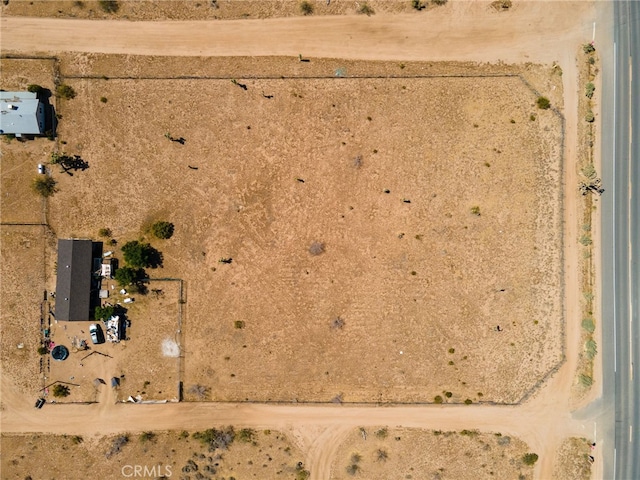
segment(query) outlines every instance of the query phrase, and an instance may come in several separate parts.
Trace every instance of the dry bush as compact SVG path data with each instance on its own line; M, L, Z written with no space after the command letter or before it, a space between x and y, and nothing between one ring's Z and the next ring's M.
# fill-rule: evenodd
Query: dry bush
M324 253L325 249L325 247L324 243L316 241L314 241L309 248L309 253L314 256L320 255L320 254Z

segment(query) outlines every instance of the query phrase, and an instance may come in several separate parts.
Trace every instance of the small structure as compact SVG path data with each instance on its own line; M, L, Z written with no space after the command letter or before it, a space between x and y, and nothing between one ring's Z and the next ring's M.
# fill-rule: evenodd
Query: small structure
M55 319L65 321L85 321L90 319L91 290L92 282L92 254L93 242L89 240L67 239L58 239L57 281L56 286Z
M18 137L25 135L42 135L45 130L45 107L43 103L38 100L36 93L28 92L0 92L0 134L12 134Z
M114 277L113 276L117 267L117 259L113 258L107 258L102 261L100 275L104 278L110 279Z

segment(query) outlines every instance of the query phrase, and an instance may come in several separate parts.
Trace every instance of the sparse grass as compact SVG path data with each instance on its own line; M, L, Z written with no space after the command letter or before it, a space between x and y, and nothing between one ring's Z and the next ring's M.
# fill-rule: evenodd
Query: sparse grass
M236 439L244 443L250 443L254 441L255 435L255 430L249 428L245 428L241 430L240 430L236 436Z
M585 234L581 236L579 242L584 246L588 246L592 244L592 240L590 236Z

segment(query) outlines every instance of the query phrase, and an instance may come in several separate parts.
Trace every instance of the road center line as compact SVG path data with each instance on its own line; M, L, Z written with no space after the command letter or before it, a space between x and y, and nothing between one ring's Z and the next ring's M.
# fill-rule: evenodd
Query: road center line
M617 84L617 69L615 60L617 57L617 45L614 41L613 48L613 56L614 60L613 65L613 120L613 152L612 156L613 168L613 178L612 185L613 207L612 218L615 219L616 203L615 187L616 185L616 110ZM614 224L613 229L613 262L613 282L613 337L614 359L614 373L617 372L617 349L616 320L616 247L616 230ZM615 460L614 462L614 473L615 471Z

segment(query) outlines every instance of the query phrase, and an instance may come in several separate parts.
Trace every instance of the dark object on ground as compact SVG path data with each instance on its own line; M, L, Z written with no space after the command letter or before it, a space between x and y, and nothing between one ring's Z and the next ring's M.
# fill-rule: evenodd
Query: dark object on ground
M194 170L198 170L198 167L196 167L188 165L188 168Z
M47 401L43 398L38 398L36 402L35 403L35 408L40 409L41 409L46 402Z
M56 345L58 346L55 346L51 353L51 354L54 359L55 360L62 361L67 359L69 355L69 351L68 350L65 346L61 345Z

